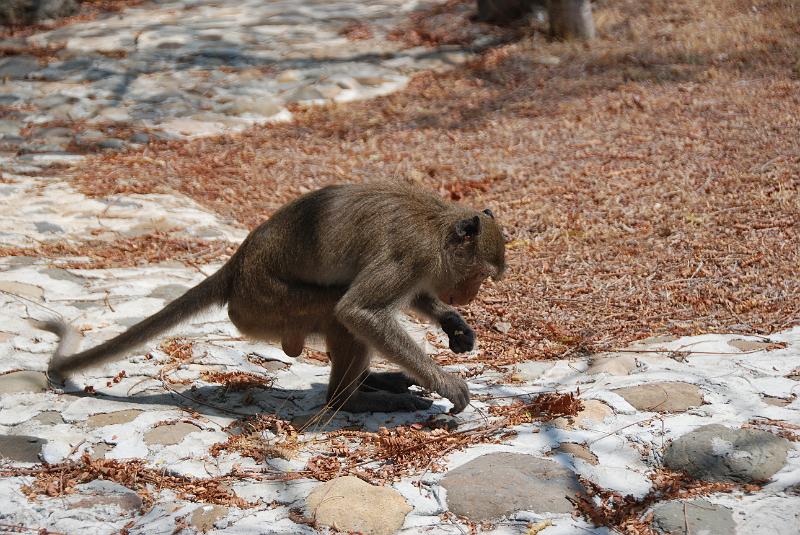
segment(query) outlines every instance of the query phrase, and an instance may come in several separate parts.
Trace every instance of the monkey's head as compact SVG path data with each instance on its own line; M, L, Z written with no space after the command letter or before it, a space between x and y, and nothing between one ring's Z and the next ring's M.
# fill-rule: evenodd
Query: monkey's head
M439 298L446 303L453 305L466 305L475 298L484 280L490 277L496 280L501 278L505 269L505 246L501 228L496 221L491 210L487 209L479 213L465 216L462 212L450 225L445 254L450 279L447 283L440 286Z

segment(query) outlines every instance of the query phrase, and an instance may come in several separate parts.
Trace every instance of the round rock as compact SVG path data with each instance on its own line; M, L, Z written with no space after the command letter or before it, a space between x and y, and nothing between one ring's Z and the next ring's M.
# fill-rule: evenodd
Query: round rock
M395 533L402 527L406 516L412 509L400 494L392 488L373 486L354 476L344 476L329 481L315 488L309 495L306 501L307 515L314 519L317 525L335 526L338 531L362 533L366 535L390 535Z
M685 535L694 534L717 535L729 535L736 532L736 526L729 508L714 504L704 499L695 499L682 501L672 501L657 505L653 511L653 525L657 532L667 535Z
M631 405L639 410L670 413L683 412L689 409L703 404L702 391L696 385L680 382L659 382L621 388L613 391L621 396Z
M538 513L571 513L574 505L569 501L581 488L575 474L556 462L523 454L511 453L495 453L482 456L451 471L443 478L441 485L446 489L449 509L457 515L465 516L476 522L498 519L518 511L532 511Z
M790 444L787 440L765 431L752 429L731 429L718 424L709 424L682 436L671 443L664 456L665 465L674 470L684 470L697 479L712 481L753 483L769 480L785 463Z

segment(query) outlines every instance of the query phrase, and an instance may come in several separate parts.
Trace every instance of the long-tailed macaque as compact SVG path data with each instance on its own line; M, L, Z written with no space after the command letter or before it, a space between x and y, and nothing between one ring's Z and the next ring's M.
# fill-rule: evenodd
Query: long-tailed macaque
M450 348L457 353L473 350L475 333L452 306L470 303L487 277L500 278L504 270L504 244L501 230L490 210L478 211L450 203L406 185L368 184L331 186L304 195L282 207L270 219L253 230L226 264L218 271L162 309L121 334L93 348L77 353L78 337L69 324L51 319L38 325L59 335L61 339L47 371L52 381L61 382L72 372L107 362L184 321L209 306L227 304L229 318L244 335L261 340L280 340L287 355L299 356L308 335L321 335L325 339L332 366L327 395L331 406L350 412L415 410L430 407L431 401L407 391L415 383L452 401L454 414L463 410L470 400L466 381L441 369L403 330L395 315L406 306L437 322L449 338ZM369 373L371 351L376 351L405 370L401 372Z

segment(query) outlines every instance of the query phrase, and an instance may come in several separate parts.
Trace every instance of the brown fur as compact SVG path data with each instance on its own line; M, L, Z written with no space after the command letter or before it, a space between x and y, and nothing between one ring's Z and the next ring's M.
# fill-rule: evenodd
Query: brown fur
M52 321L39 325L63 337L49 367L49 375L57 377L113 359L208 307L227 304L230 319L243 334L259 340L280 340L287 355L298 356L308 334L323 335L333 362L327 398L335 406L354 412L408 410L428 407L431 402L406 391L412 381L449 399L459 413L470 400L465 381L440 369L407 334L396 320L396 313L408 306L439 323L450 339L450 348L459 352L473 349L474 333L450 304L464 304L473 299L485 277L500 277L504 269L504 246L501 231L490 211L476 212L407 186L373 184L326 187L293 200L250 233L230 260L217 272L149 318L103 344L74 355L65 355L72 344L66 324ZM369 374L370 351L376 350L404 369L407 374Z

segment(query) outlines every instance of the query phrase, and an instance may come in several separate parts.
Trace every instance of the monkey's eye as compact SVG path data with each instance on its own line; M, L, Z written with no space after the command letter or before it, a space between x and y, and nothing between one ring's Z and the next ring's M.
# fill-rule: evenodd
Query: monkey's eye
M494 219L494 215L492 211L491 210L487 208L488 209L484 209L483 212L485 214L493 219Z

